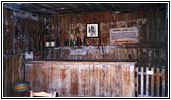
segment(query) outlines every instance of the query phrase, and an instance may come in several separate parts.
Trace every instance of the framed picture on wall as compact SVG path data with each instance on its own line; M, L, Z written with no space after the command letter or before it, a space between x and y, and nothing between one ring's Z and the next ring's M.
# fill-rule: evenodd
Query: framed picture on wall
M86 27L87 34L85 35L88 37L93 37L94 38L99 37L99 24L95 24L91 23L89 24L87 24Z

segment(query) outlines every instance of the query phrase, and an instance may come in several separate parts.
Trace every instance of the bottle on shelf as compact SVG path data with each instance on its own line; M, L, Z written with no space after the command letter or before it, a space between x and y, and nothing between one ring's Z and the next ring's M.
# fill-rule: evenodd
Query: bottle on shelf
M48 47L46 48L50 47L50 36L47 32L46 35L45 47Z
M67 38L66 41L66 46L69 46L69 42Z
M86 38L84 36L83 45L86 46L87 45L86 42Z
M48 31L47 22L47 18L45 18L45 28L44 28L46 33L45 38L45 47L50 47L49 38L48 33L47 29Z
M60 42L57 38L56 43L56 47L60 47Z
M67 46L67 40L64 41L64 46Z
M73 39L73 46L76 46L76 41L77 40Z
M68 36L67 39L64 40L64 46L69 46Z
M51 34L51 42L50 46L53 47L55 47L55 40L53 36Z
M82 41L80 37L78 35L77 38L77 45L79 48L82 44Z
M73 44L72 38L70 38L69 42L69 46L72 46Z

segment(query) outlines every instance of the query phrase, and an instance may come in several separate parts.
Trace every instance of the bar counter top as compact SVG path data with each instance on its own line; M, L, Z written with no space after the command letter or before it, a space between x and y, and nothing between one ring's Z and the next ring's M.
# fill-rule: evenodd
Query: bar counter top
M115 60L117 59L109 59L111 60L107 59L85 59L87 60L81 59L74 60L72 59L59 59L55 60L26 60L25 63L28 63L33 62L31 63L36 62L128 62L126 63L130 62L134 62L134 63L138 62L138 59L130 59L132 60L125 59L121 59Z

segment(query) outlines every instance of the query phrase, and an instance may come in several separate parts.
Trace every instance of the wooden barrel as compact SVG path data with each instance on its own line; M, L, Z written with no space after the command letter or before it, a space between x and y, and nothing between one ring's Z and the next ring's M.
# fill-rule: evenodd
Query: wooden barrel
M13 95L16 97L29 97L30 95L30 89L31 91L30 87L30 83L26 81L18 81L14 83L13 86Z

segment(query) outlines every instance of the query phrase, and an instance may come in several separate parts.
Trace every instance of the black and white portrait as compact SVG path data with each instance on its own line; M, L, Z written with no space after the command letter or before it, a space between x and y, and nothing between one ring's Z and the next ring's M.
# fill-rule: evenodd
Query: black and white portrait
M87 24L87 37L98 37L98 24Z

